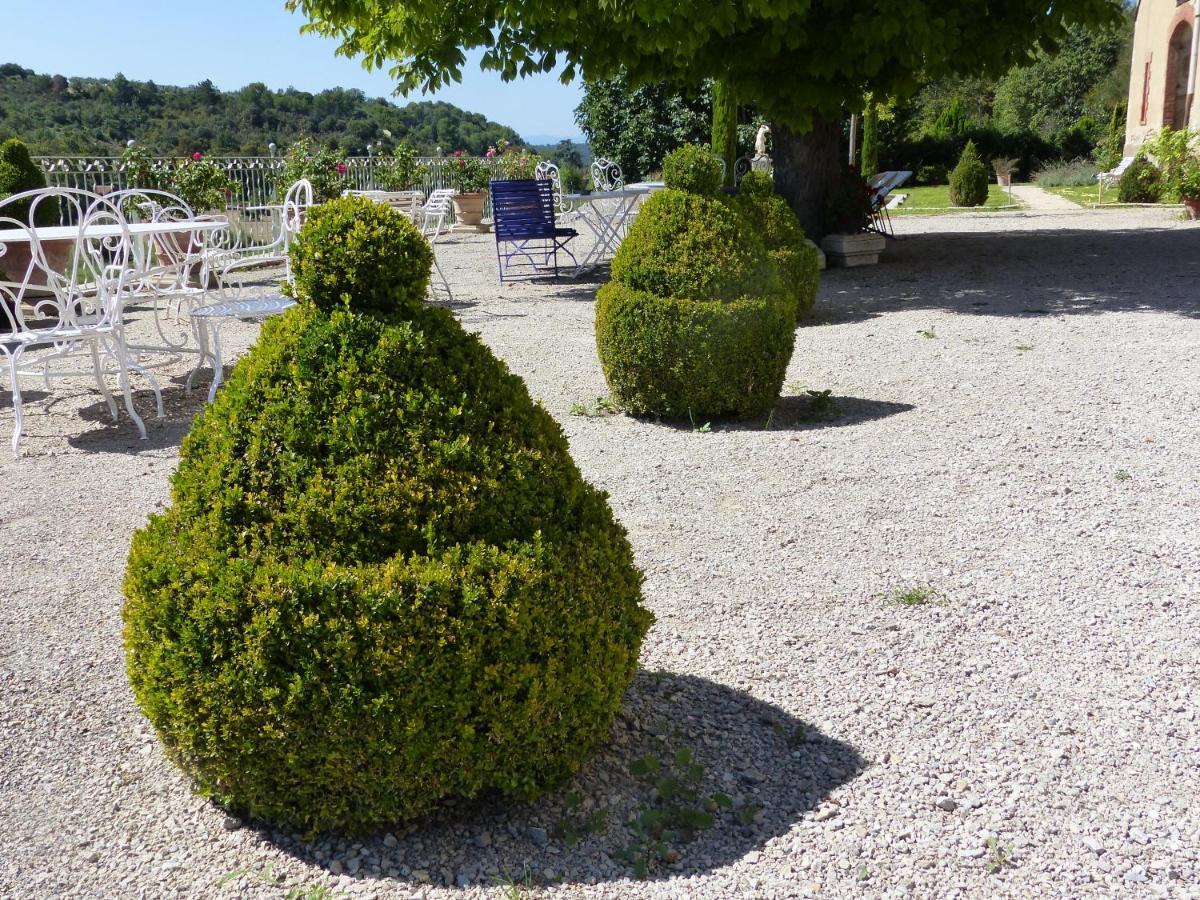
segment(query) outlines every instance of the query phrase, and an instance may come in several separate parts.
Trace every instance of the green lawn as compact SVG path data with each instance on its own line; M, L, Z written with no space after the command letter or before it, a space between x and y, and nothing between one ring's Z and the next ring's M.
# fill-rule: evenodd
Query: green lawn
M1063 197L1084 207L1108 206L1120 206L1116 184L1105 188L1102 200L1098 203L1098 191L1096 185L1091 186L1069 187L1058 187L1040 186L1046 191ZM1171 206L1176 204L1159 204L1166 206Z
M908 198L902 207L888 211L894 215L900 214L919 215L962 210L951 206L948 186L925 186L899 189L898 193L907 194ZM987 202L983 206L972 208L977 211L983 211L1012 206L1020 207L1020 203L1015 198L1010 200L1006 190L995 184L990 184Z

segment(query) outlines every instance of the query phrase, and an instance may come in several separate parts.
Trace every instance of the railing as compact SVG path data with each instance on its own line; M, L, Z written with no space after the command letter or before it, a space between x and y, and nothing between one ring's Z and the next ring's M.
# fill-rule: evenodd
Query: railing
M113 190L145 186L130 183L128 166L118 157L62 157L35 157L35 161L45 173L49 185L94 191L98 188ZM206 158L222 167L237 186L226 207L231 210L277 202L282 193L280 179L285 163L281 157L213 157ZM352 157L346 159L348 188L356 190L381 189L380 176L390 161L387 157ZM450 187L450 157L423 157L417 159L417 182L414 187L428 194L433 189ZM164 166L174 160L163 158L156 161ZM484 159L486 165L493 166L494 160Z

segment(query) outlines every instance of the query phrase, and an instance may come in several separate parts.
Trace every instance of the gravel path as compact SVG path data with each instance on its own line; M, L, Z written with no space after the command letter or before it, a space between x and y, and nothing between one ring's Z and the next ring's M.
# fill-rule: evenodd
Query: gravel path
M1026 209L1035 212L1077 212L1083 209L1079 205L1061 196L1045 190L1034 184L1014 184L1011 188L1011 195L1025 205Z
M531 808L491 799L450 808L419 827L355 843L275 834L246 826L193 796L134 707L123 670L119 620L121 574L131 530L164 501L179 439L204 395L181 393L182 361L165 368L169 417L139 443L128 421L114 428L86 383L29 404L25 459L0 458L0 520L7 588L0 610L0 897L431 897L692 898L831 896L1200 896L1200 650L1200 488L1200 298L1200 230L1153 210L1063 216L1032 210L904 220L880 267L824 272L816 323L799 330L785 396L769 422L684 427L570 412L607 393L592 346L593 281L497 287L490 239L464 236L442 249L445 271L459 294L455 312L502 356L565 428L584 475L610 492L647 575L646 598L658 618L612 743L569 789ZM636 880L620 854L634 842L622 824L655 802L649 787L629 772L630 761L688 750L702 769L702 791L727 793L735 804L649 880ZM805 391L831 391L838 413L822 416ZM227 335L231 356L254 338L249 325ZM890 599L912 588L918 604Z

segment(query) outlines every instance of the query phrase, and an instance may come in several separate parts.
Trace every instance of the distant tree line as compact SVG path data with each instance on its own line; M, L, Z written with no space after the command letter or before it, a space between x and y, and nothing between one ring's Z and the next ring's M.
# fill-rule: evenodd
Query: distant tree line
M1 64L0 69L0 140L16 137L24 141L35 155L113 155L131 139L154 154L187 156L197 151L215 155L267 155L270 142L282 149L303 135L320 145L352 154L365 154L368 143L389 152L402 139L423 155L433 155L439 147L445 155L460 149L477 156L503 140L519 145L524 143L514 130L443 102L414 102L400 107L383 98L369 98L360 90L336 88L314 94L293 89L274 91L257 82L236 91L218 91L208 79L191 87L175 87L130 80L119 74L110 79L78 78L39 74L15 64Z

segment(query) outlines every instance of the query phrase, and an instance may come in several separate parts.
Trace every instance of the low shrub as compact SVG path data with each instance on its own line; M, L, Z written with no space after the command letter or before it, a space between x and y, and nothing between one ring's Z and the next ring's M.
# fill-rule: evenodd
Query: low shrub
M669 297L684 297L697 300L730 300L745 296L759 296L780 291L778 274L757 234L748 233L738 212L715 198L671 189L654 192L645 202L612 262L612 278L635 289Z
M26 145L18 139L10 139L0 143L0 201L10 195L47 187L45 175L33 160ZM38 205L35 226L48 226L56 224L58 205L44 201ZM5 217L24 222L28 220L31 201L25 200L5 206L1 214Z
M360 228L352 215L368 207L341 200L310 214L293 253L298 307L264 324L261 337L184 440L169 507L134 535L126 577L124 619L128 673L136 698L170 753L205 795L252 817L310 833L331 828L354 834L404 822L451 798L493 790L526 800L569 777L607 736L652 617L641 605L640 580L624 530L615 522L604 496L581 478L560 428L477 337L466 334L449 312L413 302L429 275L429 253L384 219L401 216L383 208ZM317 248L328 239L338 248L329 260Z
M987 199L990 179L987 166L983 163L973 142L969 141L949 179L951 205L959 207L975 207L983 205Z
M1096 177L1100 169L1093 163L1081 159L1077 159L1069 162L1061 162L1045 166L1033 175L1033 179L1037 184L1047 187L1074 187L1097 186Z
M292 144L285 153L283 167L277 182L277 198L282 200L290 186L300 179L306 179L311 183L315 202L320 203L337 197L350 186L345 156L339 151L317 146L308 137L302 137Z
M597 294L595 327L598 353L614 401L634 415L657 415L671 418L749 415L768 411L778 399L793 348L795 320L794 299L781 294L716 301L663 297L613 281L603 286Z
M1128 167L1122 175L1118 184L1118 200L1124 203L1157 203L1162 199L1164 188L1162 174L1158 168L1143 155L1139 155Z
M719 191L722 181L722 171L721 160L707 147L694 144L686 144L666 154L663 160L663 179L667 187L704 196L713 196Z

